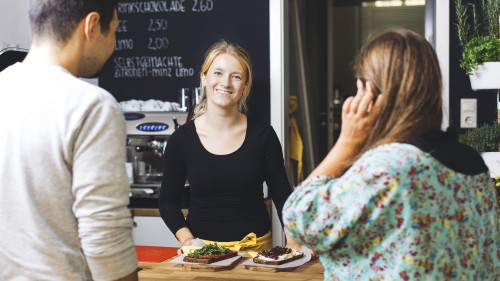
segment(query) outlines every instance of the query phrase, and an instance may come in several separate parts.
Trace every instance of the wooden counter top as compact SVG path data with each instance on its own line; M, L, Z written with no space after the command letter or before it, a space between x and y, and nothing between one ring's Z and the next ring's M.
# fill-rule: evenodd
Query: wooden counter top
M167 260L161 263L148 263L140 262L139 267L143 269L139 271L139 281L146 281L173 280L178 281L186 280L199 281L205 280L214 281L300 281L322 281L324 269L318 259L309 262L299 267L287 272L277 272L255 271L247 269L242 264L250 257L244 257L234 268L229 270L212 272L202 271L190 271L183 269L181 265L171 263Z

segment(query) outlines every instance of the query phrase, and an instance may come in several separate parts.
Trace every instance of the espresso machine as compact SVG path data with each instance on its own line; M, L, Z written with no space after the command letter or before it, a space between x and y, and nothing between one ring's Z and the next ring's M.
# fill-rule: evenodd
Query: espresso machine
M160 188L163 176L163 163L164 151L167 143L170 136L179 125L185 123L187 118L188 113L176 111L164 112L129 112L125 111L124 114L126 122L127 143L127 171L131 188L130 197L130 207L135 208L158 208L158 201ZM186 208L187 203L183 202L182 206ZM182 198L184 202L189 199Z

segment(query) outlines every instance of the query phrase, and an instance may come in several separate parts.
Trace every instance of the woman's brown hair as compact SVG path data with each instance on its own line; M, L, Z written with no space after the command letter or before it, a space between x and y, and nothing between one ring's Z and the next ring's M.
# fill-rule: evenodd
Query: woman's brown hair
M355 66L355 72L357 77L372 84L376 94L383 94L385 100L378 118L364 148L359 152L358 157L367 150L382 144L394 142L400 142L423 135L429 132L440 129L443 117L442 100L442 82L441 73L437 57L433 48L425 38L412 31L401 29L393 29L385 32L375 37L366 44L359 54Z

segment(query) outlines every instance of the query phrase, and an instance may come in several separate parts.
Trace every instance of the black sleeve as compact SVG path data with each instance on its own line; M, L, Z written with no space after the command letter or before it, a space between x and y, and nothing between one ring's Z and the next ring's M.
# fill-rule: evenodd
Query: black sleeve
M265 153L265 181L268 187L269 193L275 205L280 221L283 227L282 210L286 200L293 191L289 182L284 164L284 160L281 145L275 131L272 127L269 127L265 145L266 150Z
M174 235L181 227L187 227L187 225L181 209L181 199L186 179L186 167L184 159L184 142L183 140L185 132L180 128L173 133L169 139L165 149L163 169L163 176L159 199L159 208L162 219L170 230Z

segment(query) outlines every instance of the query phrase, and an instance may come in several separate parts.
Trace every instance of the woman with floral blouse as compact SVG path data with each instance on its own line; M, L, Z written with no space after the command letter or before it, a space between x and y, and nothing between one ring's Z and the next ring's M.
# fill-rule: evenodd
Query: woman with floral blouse
M358 56L355 68L358 90L356 96L348 98L343 106L341 135L328 155L288 199L284 206L283 217L287 233L319 254L325 269L325 280L500 280L500 233L494 186L482 158L468 146L458 143L456 134L440 131L443 112L441 95L442 81L437 57L431 45L421 36L411 31L399 29L384 32L367 43Z

